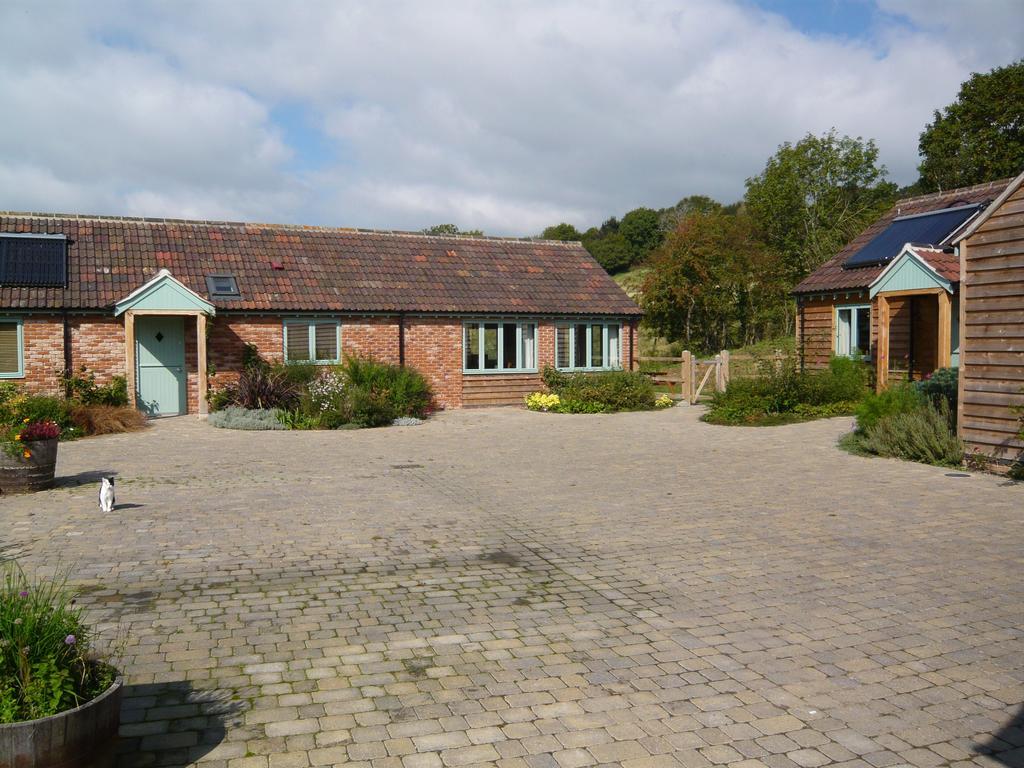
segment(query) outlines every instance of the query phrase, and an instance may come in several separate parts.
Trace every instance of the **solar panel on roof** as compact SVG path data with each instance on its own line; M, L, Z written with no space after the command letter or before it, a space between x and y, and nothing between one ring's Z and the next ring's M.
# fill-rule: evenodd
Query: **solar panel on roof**
M26 235L10 233L0 233L0 285L9 286L48 287L63 287L66 283L67 241L64 235Z
M982 205L969 205L960 207L944 209L916 215L895 218L890 225L844 262L844 268L873 266L886 263L899 255L904 245L910 243L937 246L942 245L948 238L981 210Z

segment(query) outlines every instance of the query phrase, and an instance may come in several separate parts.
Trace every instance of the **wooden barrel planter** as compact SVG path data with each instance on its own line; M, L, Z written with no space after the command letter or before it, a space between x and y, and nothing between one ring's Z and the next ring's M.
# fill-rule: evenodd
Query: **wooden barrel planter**
M55 471L58 447L58 439L24 442L24 449L29 451L30 457L26 458L20 453L12 457L5 451L0 450L0 494L28 493L51 488L54 484Z
M46 718L9 724L0 724L0 768L107 768L114 765L116 739L119 726L123 682L119 676L104 693L79 707Z

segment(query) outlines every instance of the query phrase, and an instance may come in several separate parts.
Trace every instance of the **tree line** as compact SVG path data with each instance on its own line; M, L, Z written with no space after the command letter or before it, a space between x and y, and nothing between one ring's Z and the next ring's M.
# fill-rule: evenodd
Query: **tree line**
M565 222L545 228L542 238L579 241L610 274L641 266L647 267L639 298L645 313L644 323L658 335L704 353L792 333L795 309L790 293L796 284L837 252L900 197L943 190L1013 176L1024 170L1024 60L974 76L964 83L955 102L935 114L919 136L919 181L901 189L889 180L874 140L841 135L834 129L820 136L808 134L794 143L783 143L758 174L747 179L743 200L726 205L703 195L688 196L667 209L637 208L582 232Z

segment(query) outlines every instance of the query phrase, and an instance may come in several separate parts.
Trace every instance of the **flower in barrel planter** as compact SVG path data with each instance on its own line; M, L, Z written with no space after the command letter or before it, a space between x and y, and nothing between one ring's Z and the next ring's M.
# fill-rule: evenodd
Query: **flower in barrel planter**
M49 488L53 485L60 428L53 420L25 420L0 438L4 450L0 457L0 494L34 491Z
M23 458L28 459L32 457L32 450L25 444L30 443L57 439L60 434L60 428L53 420L32 421L25 419L20 428L15 429L10 437L13 447L13 452L9 448L8 453L15 456L20 452Z
M115 669L97 656L95 637L61 576L52 581L29 578L15 562L0 565L0 756L14 756L14 764L34 766L88 764L87 758L110 746L117 728L121 684Z

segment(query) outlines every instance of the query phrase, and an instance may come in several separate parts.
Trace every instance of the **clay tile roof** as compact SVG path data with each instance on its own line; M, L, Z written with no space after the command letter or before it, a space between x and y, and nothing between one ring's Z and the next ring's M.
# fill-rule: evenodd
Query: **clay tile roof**
M0 232L65 234L70 241L68 289L0 287L0 308L35 308L106 309L165 268L194 292L209 298L205 277L212 274L232 274L237 281L241 299L210 299L221 310L544 314L638 316L642 312L579 243L492 238L426 236L421 234L304 226L227 222L0 212Z
M1011 178L968 187L899 200L884 215L874 222L849 243L837 254L799 283L793 292L799 294L867 288L887 265L843 269L843 263L889 226L896 217L925 213L964 204L990 203L1009 185ZM959 266L954 277L940 271L948 279L959 281ZM926 259L931 263L931 256L936 251L929 251Z
M960 282L960 263L959 256L953 251L917 247L910 249L935 269L940 276L952 282Z

